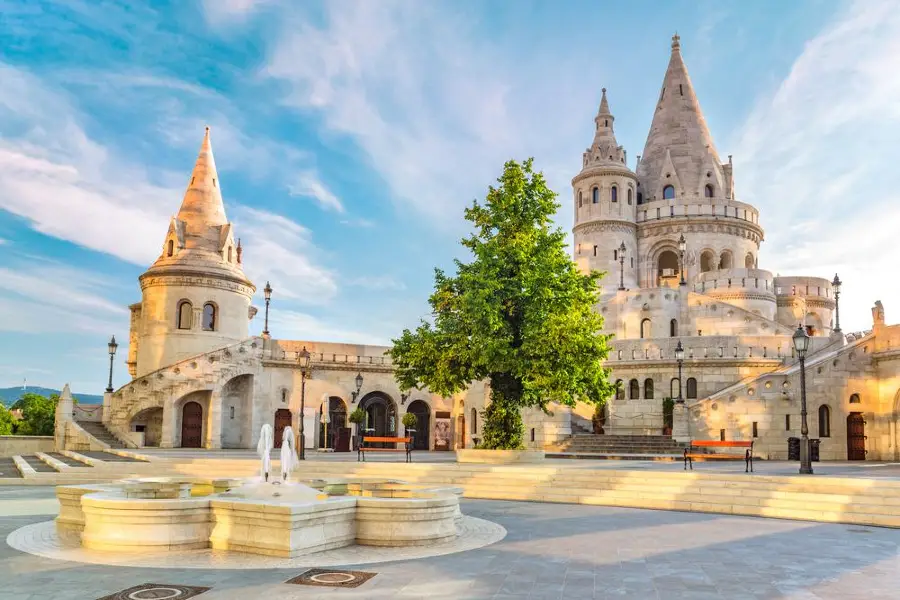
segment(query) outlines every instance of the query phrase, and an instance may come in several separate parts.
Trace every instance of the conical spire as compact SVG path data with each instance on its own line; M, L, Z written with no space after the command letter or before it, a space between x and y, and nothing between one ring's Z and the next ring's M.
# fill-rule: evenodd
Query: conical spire
M721 165L707 125L694 90L681 54L680 38L676 33L672 38L670 59L665 75L656 109L637 172L647 199L662 198L662 188L671 182L676 173L664 173L667 154L671 157L681 188L676 190L677 198L702 195L705 185L712 185L715 197L724 197Z
M210 141L210 130L207 126L199 154L192 172L189 184L176 219L184 223L185 247L190 248L207 246L214 251L218 251L219 234L217 228L227 223L220 187L220 183L216 168Z
M606 94L606 88L602 88L602 96L595 122L595 135L590 147L584 156L584 168L596 163L610 163L625 164L625 153L623 148L618 145L614 132L614 117L611 112Z

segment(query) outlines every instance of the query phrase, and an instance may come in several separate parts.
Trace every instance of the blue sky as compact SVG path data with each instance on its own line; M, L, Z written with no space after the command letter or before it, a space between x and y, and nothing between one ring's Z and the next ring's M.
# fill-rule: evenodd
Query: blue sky
M894 238L900 229L900 198L892 177L900 160L900 1L695 1L365 1L297 2L274 0L230 0L147 2L0 0L0 341L0 386L31 383L97 393L106 385L106 341L113 332L122 343L115 380L124 383L129 304L141 299L136 277L158 256L170 216L177 211L204 129L208 123L229 217L244 243L245 269L261 290L267 278L274 286L272 328L275 337L383 343L426 313L434 266L450 267L465 229L461 210L498 176L505 159L534 157L563 202L557 221L567 231L572 223L569 183L589 142L601 87L607 87L619 139L633 160L642 149L675 31L721 157L733 154L738 198L758 205L766 235L759 266L780 273L843 278L842 323L846 331L868 328L873 300L884 300L890 322L900 286Z

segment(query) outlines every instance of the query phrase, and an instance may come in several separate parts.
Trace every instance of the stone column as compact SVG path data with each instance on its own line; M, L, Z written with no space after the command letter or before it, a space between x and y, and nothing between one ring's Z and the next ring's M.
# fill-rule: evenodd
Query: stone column
M104 424L108 424L112 417L112 399L113 393L109 392L104 392L103 397L102 410L101 419Z
M686 442L690 441L689 413L688 407L684 404L676 403L673 409L673 428L672 437L677 442Z
M204 445L207 449L222 449L222 423L223 401L221 388L211 392L210 396L206 434Z
M160 443L159 448L171 448L175 447L176 410L173 400L169 399L164 403L163 410L163 419Z
M73 421L73 416L74 404L68 384L65 384L58 401L55 414L54 435L54 444L57 451L65 449L66 433L68 423Z

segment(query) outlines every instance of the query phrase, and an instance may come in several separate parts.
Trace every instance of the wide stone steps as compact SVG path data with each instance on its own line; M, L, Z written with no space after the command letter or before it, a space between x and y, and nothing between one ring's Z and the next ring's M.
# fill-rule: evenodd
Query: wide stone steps
M106 444L111 448L120 449L127 447L107 429L101 422L91 421L77 421L77 424L89 434L98 440Z
M575 434L566 440L551 446L546 450L554 455L564 454L560 457L602 458L614 457L618 458L641 457L652 457L669 455L673 456L683 454L684 445L674 441L670 436L654 435L637 435L633 436L615 435Z

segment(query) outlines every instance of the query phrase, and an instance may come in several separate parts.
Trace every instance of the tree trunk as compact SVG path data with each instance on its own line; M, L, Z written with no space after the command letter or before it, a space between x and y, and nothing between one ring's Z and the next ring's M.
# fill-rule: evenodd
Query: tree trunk
M521 381L507 374L496 374L491 376L491 401L483 413L484 419L482 448L489 449L523 449L523 423L520 411L520 405L522 393L522 386Z

